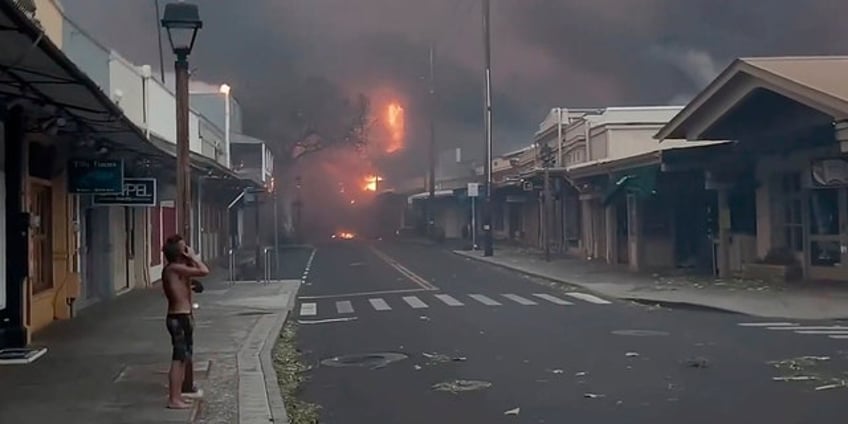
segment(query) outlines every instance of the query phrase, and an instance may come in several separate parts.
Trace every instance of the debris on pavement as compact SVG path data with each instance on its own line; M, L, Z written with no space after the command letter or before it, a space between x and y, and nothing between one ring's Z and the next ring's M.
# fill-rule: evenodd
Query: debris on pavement
M416 364L413 368L418 371L419 370L423 369L422 368L421 366Z
M451 357L443 354L435 353L429 353L425 352L421 355L428 360L427 363L428 365L432 365L451 362L462 362L467 361L467 357L461 356Z
M845 380L843 380L838 383L830 384L819 386L815 388L815 391L821 391L835 389L840 388L844 388L848 387L848 385Z
M796 376L789 376L773 377L772 380L775 381L785 382L800 381L812 381L818 379L814 376L802 375L798 375Z
M696 357L686 360L686 366L692 368L707 368L711 365L708 359L703 357Z
M486 381L472 380L455 380L438 383L433 385L431 388L436 391L443 391L455 394L462 392L481 390L487 389L491 387L492 383Z
M588 393L584 393L584 398L593 399L603 398L607 396L603 394Z
M579 377L586 376L588 373L584 371L581 371L576 373L575 372L575 376Z
M349 264L350 267L360 267L366 264L363 262L354 262Z
M628 352L624 355L627 357L639 357L640 355L639 353L635 352Z
M562 374L565 372L561 369L552 369L548 371L554 374Z
M423 316L419 316L419 319L425 321L430 321L431 319L427 316L421 315Z
M516 407L518 408L511 409L504 412L504 415L509 416L516 416L520 414L520 407Z

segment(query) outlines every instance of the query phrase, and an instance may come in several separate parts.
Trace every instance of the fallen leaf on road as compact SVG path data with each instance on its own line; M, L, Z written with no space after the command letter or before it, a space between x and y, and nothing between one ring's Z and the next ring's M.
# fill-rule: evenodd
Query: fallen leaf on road
M575 376L579 377L584 376L586 376L588 373L584 371L579 372L575 373Z
M420 370L423 368L419 365L414 365L414 369L416 370Z
M515 416L519 415L520 411L520 407L518 407L504 412L504 415L509 416Z
M594 399L601 398L605 397L606 395L601 394L589 393L584 393L584 398Z
M635 352L628 352L624 355L627 357L639 357L640 355L639 353Z
M562 374L565 372L561 369L553 369L548 371L554 374Z
M427 316L420 316L419 319L425 321L430 321L431 319Z
M461 392L481 390L492 387L492 383L484 381L470 380L454 380L433 384L432 389L436 391L446 391L455 394Z

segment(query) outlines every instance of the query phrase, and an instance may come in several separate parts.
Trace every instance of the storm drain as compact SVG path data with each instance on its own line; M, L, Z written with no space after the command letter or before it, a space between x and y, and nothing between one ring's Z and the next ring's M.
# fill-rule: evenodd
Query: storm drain
M338 356L331 358L325 359L321 361L321 365L332 367L359 367L375 369L382 368L392 363L406 359L408 356L402 353L383 352L379 353L358 354Z
M668 336L671 334L663 331L647 330L617 330L610 332L614 335L643 337L664 336Z

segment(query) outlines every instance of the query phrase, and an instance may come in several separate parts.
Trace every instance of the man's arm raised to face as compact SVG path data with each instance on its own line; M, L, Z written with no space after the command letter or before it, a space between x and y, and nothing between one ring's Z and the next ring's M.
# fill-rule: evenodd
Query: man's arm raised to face
M194 278L207 276L209 274L209 270L207 266L201 262L195 262L197 266L192 266L180 263L171 264L170 267L175 273L181 277L186 278Z

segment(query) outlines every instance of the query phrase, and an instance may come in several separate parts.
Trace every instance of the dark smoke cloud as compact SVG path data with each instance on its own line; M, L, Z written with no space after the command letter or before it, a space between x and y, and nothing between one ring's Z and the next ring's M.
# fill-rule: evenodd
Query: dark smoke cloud
M757 55L831 54L847 51L848 27L841 22L848 13L848 2L827 0L493 0L493 48L497 151L505 151L526 143L549 108L556 106L589 106L659 104L686 101L735 57ZM439 140L443 146L465 146L468 153L481 152L481 36L478 0L199 0L205 25L192 60L200 80L231 83L245 108L248 130L269 140L279 135L274 114L301 100L285 95L305 91L292 89L313 75L327 79L340 98L361 91L391 93L406 102L410 139L405 158L419 158L427 142L427 49L429 38L438 40ZM136 62L157 63L153 0L63 0L68 13L99 38ZM421 174L419 163L400 160L394 171ZM172 57L166 54L167 67Z

